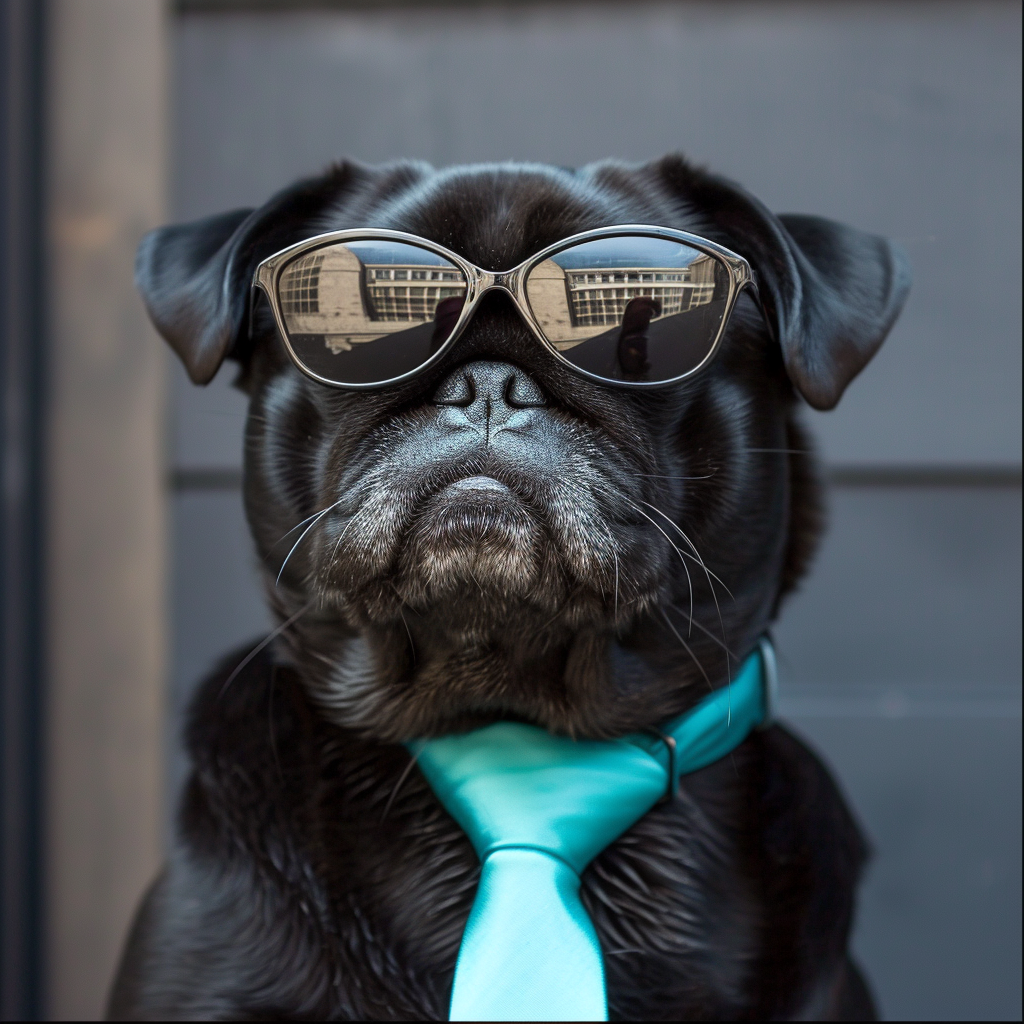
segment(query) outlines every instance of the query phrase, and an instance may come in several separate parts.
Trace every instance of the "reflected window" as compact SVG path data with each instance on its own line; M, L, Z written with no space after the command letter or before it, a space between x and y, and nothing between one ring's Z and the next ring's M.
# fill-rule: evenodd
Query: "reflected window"
M282 314L307 314L319 312L319 288L321 268L325 257L323 253L315 253L297 260L287 268L282 276L280 284L280 302Z
M568 291L571 321L574 327L615 326L622 322L626 308L633 299L643 297L656 301L660 307L662 317L672 316L711 302L714 298L716 265L714 259L701 255L686 267L627 267L592 269L566 269L566 286Z
M289 338L315 339L334 355L350 351L355 347L434 322L439 308L445 310L444 323L449 323L454 310L456 321L466 292L466 282L459 268L440 256L411 244L379 240L357 240L329 244L292 262L284 268L278 282L280 309Z
M460 271L453 267L426 267L422 265L378 265L366 264L364 268L365 293L369 304L368 316L375 321L426 322L434 319L436 309L441 300L464 295L465 283Z

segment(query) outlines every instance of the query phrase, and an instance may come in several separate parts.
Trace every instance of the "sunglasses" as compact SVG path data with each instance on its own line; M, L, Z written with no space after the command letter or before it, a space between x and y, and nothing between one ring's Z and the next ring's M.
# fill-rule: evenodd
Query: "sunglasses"
M267 297L286 348L298 368L317 382L340 388L371 389L398 383L426 369L449 351L469 322L482 297L494 289L507 293L543 347L574 371L602 383L639 388L669 385L696 374L713 359L742 288L753 285L748 261L716 243L682 231L640 224L588 230L547 247L511 270L492 273L479 268L452 251L416 235L384 229L354 229L327 233L299 242L265 259L254 272L251 303L258 287Z

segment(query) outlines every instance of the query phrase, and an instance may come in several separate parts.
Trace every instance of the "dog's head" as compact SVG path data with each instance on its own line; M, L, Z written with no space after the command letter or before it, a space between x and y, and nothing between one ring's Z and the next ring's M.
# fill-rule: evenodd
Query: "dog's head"
M729 676L803 571L817 535L818 493L806 441L794 417L799 395L817 409L830 409L883 341L905 299L910 277L903 257L886 241L819 218L774 215L739 188L672 157L639 168L607 163L573 171L524 164L435 170L415 163L373 168L347 164L284 191L264 206L154 232L140 246L137 279L154 321L197 383L207 383L226 357L240 362L239 384L250 396L245 469L245 505L286 645L324 707L345 724L392 741L460 729L498 717L513 717L577 735L608 736L650 725L683 710ZM675 386L639 392L602 385L573 372L539 344L506 295L490 292L450 352L417 376L379 391L344 391L310 380L291 363L265 303L249 308L250 283L261 260L296 241L334 229L380 227L410 232L445 246L488 271L505 271L547 246L580 231L626 222L681 228L724 245L748 259L759 291L743 293L716 358L703 372Z

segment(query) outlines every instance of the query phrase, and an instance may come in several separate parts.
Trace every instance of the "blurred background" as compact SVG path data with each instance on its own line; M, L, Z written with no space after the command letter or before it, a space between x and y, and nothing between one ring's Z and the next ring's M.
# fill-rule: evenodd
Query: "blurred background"
M96 1019L134 906L158 868L184 766L177 739L182 706L214 657L267 627L239 493L244 400L230 386L230 366L206 389L192 388L147 324L130 280L135 244L148 227L263 202L273 191L346 155L371 163L409 156L442 164L513 159L576 165L607 156L640 161L677 150L744 184L776 211L823 214L894 238L911 254L916 282L902 320L834 414L807 413L829 471L830 531L808 582L784 610L778 630L784 716L831 764L874 846L853 939L886 1016L905 1019L1021 1019L1021 5L1015 0L880 2L573 2L178 0L1 0L0 387L4 503L0 549L0 1012L3 1018Z

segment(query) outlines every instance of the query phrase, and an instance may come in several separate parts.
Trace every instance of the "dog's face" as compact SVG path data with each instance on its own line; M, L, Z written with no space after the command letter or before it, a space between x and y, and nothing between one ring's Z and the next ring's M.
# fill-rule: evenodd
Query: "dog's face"
M606 164L575 172L532 166L461 168L438 173L417 164L370 169L345 165L321 179L298 184L263 207L152 234L140 248L139 282L155 321L199 383L209 379L227 355L241 362L240 385L252 396L246 442L245 505L287 647L323 706L342 723L392 741L455 730L508 716L578 735L612 736L650 725L685 709L734 671L806 564L817 529L817 494L805 440L794 419L795 389L818 408L830 407L883 340L906 295L907 274L900 257L888 243L815 218L776 218L740 190L671 158L638 169ZM249 284L258 261L303 237L350 226L400 229L436 241L489 271L507 270L548 245L591 227L643 222L688 230L729 246L751 261L761 302L744 292L715 361L698 376L670 388L639 392L602 385L571 372L540 345L506 296L490 294L447 356L411 380L374 392L343 391L310 380L291 363L264 303L248 316Z

